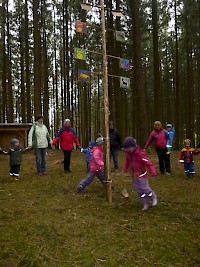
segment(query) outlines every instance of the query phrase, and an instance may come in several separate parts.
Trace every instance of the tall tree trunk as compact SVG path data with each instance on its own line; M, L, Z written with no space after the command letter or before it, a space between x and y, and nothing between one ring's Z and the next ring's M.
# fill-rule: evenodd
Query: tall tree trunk
M2 6L2 95L3 99L2 104L2 122L6 122L7 120L6 116L7 98L7 72L6 47L6 14L5 3L3 3Z
M175 119L175 123L176 135L175 140L176 140L175 144L175 148L178 149L179 149L180 145L180 92L179 73L179 51L178 38L178 34L177 15L177 4L176 0L175 1L174 9L175 21L175 84L176 94L176 98Z
M162 100L161 91L161 87L160 68L160 61L158 43L158 23L157 4L157 0L152 0L152 14L153 34L153 58L154 78L154 116L155 120L159 120L162 121L162 105L161 98Z
M33 11L34 35L34 113L35 117L39 114L43 113L42 112L41 95L41 45L40 24L39 10L40 0L34 0L33 3Z
M193 93L194 87L193 87L192 62L192 54L190 45L189 30L188 11L188 3L186 3L185 6L185 43L186 63L186 102L187 110L186 128L186 134L187 138L191 139L192 143L193 145L194 143L194 110Z
M134 87L136 91L136 125L137 131L136 138L139 145L144 145L145 141L147 137L147 122L146 105L145 101L144 80L144 75L142 65L141 41L140 22L139 10L140 4L139 0L134 0L136 1L131 1L131 13L132 21L133 41L133 45L134 67L134 75L133 79L134 83Z
M19 112L21 116L22 120L21 119L22 123L25 123L26 121L26 106L25 89L25 85L24 68L25 70L24 63L24 46L23 29L24 22L22 19L22 15L20 11L19 21L20 20L19 38L20 48L20 71L21 81L20 100L20 105L19 110L22 112Z
M47 40L46 31L47 29L45 15L47 10L45 1L43 0L42 1L41 0L42 4L41 10L42 10L41 16L42 20L42 60L43 78L43 107L44 121L45 125L50 126L49 123L49 88L48 84L49 76L49 70L48 72L49 67L49 63L47 51Z
M11 44L10 25L10 21L8 7L8 1L7 4L6 8L7 20L6 24L7 32L7 75L8 87L8 91L7 100L8 98L7 107L7 118L8 122L13 122L14 120L14 116L13 99L12 82L12 76L11 72L12 68L11 51Z
M25 75L26 93L26 109L27 113L26 118L26 120L29 124L31 121L32 115L31 106L31 102L30 85L30 71L29 48L29 26L28 9L28 5L27 0L25 0L25 29L24 33L25 37Z

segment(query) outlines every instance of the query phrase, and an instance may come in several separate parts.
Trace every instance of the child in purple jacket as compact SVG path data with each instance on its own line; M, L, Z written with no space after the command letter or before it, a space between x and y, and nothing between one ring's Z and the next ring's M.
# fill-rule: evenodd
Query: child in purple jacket
M154 166L148 157L147 157L145 152L136 144L136 140L132 137L130 136L126 138L125 138L122 145L126 153L126 159L124 164L122 168L123 173L124 172L128 169L133 179L133 184L138 195L143 205L143 209L141 210L147 210L149 207L149 197L152 201L152 206L158 205L157 204L157 198L155 193L151 188L149 185L147 174L147 170L145 169L149 169L149 170L152 175L152 176L156 176L156 171Z

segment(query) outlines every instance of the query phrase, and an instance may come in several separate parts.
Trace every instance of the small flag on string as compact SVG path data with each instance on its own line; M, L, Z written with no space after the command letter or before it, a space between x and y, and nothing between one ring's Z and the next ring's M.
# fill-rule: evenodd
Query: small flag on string
M123 88L128 88L129 90L130 86L130 78L124 77L120 77L120 87Z
M76 30L76 32L79 33L87 34L87 30L86 23L84 22L78 21L77 20L75 24Z
M74 54L76 59L85 60L86 60L86 50L84 49L78 48L74 48Z
M115 31L116 41L117 41L125 43L125 33L120 31Z
M124 69L129 70L130 68L129 60L127 59L120 58L119 65L120 68Z
M89 81L90 77L90 75L88 71L86 70L78 69L78 80L81 81Z

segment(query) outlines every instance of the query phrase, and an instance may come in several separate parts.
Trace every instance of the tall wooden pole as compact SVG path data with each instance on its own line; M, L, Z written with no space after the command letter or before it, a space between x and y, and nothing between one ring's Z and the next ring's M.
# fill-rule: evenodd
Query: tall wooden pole
M105 24L104 4L104 0L100 0L101 6L101 14L102 34L102 46L103 66L103 75L104 95L104 100L105 120L105 129L106 149L106 154L105 152L106 160L106 169L105 171L107 183L107 198L109 203L113 202L112 201L112 191L110 175L110 147L109 128L109 107L108 88L108 82L107 63L106 44Z

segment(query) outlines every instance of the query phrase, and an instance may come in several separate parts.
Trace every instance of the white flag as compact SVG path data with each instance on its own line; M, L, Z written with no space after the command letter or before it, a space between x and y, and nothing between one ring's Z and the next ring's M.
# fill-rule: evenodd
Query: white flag
M123 88L130 88L130 78L124 77L120 77L120 87Z

